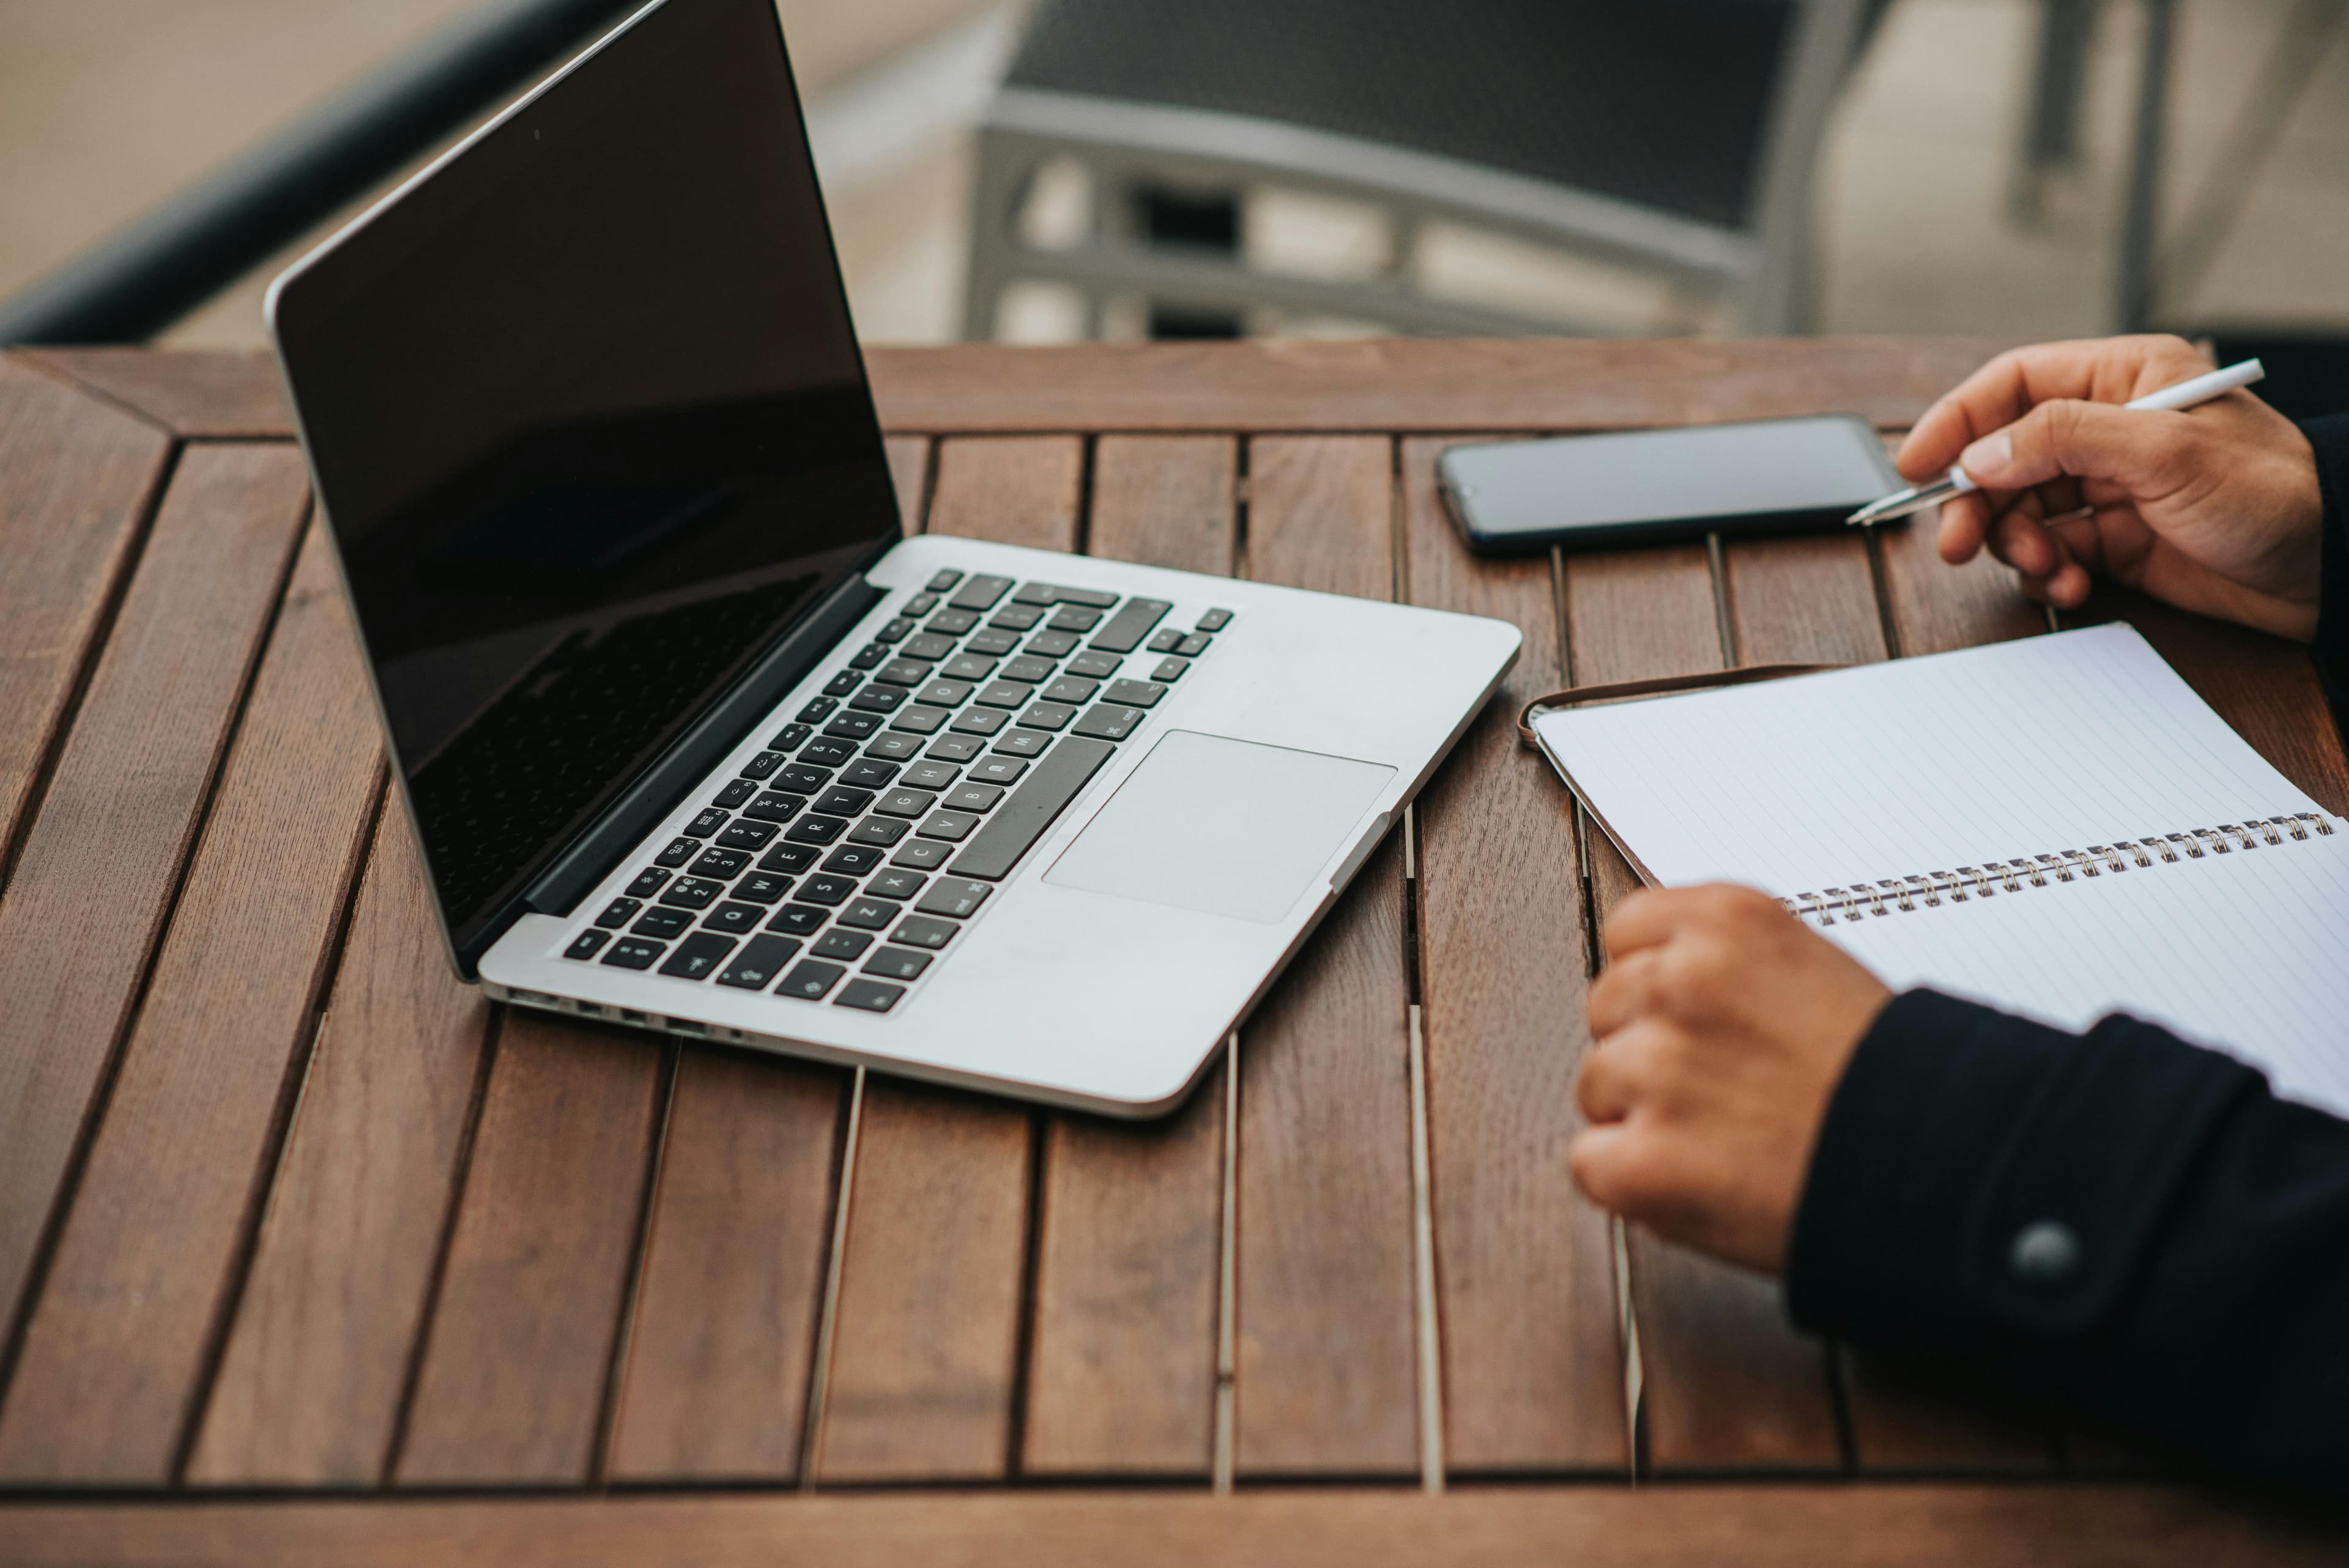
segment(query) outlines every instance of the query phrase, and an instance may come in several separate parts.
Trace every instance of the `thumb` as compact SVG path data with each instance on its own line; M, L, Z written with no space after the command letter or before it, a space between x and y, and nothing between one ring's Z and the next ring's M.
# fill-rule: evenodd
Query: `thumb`
M1977 484L1992 491L2016 491L2067 475L2109 481L2141 497L2157 497L2177 489L2193 471L2199 433L2193 422L2180 413L2130 410L2113 404L2075 400L2056 400L2039 404L2022 419L1971 443L1961 454L1958 463Z

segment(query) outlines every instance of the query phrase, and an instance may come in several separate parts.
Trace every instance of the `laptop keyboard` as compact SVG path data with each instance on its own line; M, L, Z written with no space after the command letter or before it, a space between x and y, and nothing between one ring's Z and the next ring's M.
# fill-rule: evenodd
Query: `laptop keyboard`
M861 648L567 946L564 957L809 1002L886 1012L946 957L967 922L1233 618L1230 610L1209 609L1191 630L1163 625L1174 607L1150 598L945 569Z

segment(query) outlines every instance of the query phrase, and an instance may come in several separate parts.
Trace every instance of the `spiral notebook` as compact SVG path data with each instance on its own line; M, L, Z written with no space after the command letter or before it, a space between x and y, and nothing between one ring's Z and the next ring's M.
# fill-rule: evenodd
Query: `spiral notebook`
M1763 888L1898 988L1929 985L2074 1030L2123 1011L2239 1055L2267 1071L2280 1094L2349 1116L2349 826L2304 794L2240 738L2128 625L2116 624L1954 652L1688 694L1536 712L1532 732L1572 790L1645 879L1663 886L1728 880Z

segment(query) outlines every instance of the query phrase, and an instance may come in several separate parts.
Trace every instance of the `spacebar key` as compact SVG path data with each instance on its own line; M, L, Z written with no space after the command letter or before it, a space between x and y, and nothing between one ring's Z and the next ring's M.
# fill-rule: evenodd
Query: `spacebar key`
M1025 780L997 808L950 867L954 875L992 880L1006 877L1113 753L1113 745L1100 741L1069 736L1057 742Z

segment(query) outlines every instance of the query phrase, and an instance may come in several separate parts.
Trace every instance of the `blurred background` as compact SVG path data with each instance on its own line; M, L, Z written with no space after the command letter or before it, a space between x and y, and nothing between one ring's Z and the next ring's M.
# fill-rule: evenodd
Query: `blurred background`
M861 335L870 343L1382 333L1940 333L2038 338L2150 325L2323 347L2349 337L2349 0L780 0ZM279 152L405 70L408 83L513 0L0 0L0 302L48 276L277 136ZM183 317L72 335L221 346L261 343L260 292L277 265L512 93L476 80L404 130L277 232L244 233L240 273ZM574 4L567 26L590 32L603 18Z

